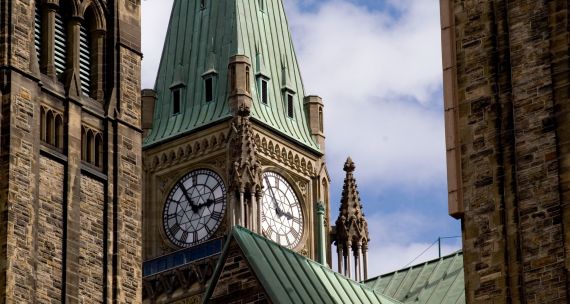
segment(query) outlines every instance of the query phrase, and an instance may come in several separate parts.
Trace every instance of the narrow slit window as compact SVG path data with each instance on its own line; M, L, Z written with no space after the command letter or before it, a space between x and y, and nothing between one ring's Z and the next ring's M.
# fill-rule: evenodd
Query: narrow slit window
M200 7L201 9L205 9L206 7L206 0L200 0Z
M250 71L249 67L246 67L246 77L245 82L246 92L250 93L251 92L250 83Z
M55 48L54 61L55 69L58 77L63 74L66 68L67 44L67 32L65 27L66 23L60 13L56 11L55 18L55 37L54 50Z
M323 118L323 111L322 107L319 107L319 114L318 112L319 118L318 116L319 120L319 129L322 133L324 129Z
M210 102L213 101L213 81L212 77L209 77L205 79L205 96L206 102Z
M90 96L91 90L91 62L90 39L89 34L86 28L82 24L80 27L80 75L81 89L84 95Z
M261 97L262 103L267 105L268 103L268 81L264 79L261 79Z
M287 94L287 113L288 117L293 118L294 116L294 112L293 95L291 94Z
M181 111L181 94L180 89L176 89L172 91L173 105L172 115L179 114Z

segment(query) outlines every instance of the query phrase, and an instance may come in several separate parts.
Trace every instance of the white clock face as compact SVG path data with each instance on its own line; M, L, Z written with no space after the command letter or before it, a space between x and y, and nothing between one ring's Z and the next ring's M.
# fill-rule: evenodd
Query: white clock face
M283 246L291 249L296 247L299 243L303 234L303 217L301 207L298 198L290 184L279 174L272 172L267 172L263 174L263 185L264 187L262 199L262 232L268 238Z
M214 172L207 170L197 170L189 173L176 183L169 195L165 204L163 212L163 224L166 234L171 242L180 247L188 247L209 239L219 226L224 216L226 204L226 192L222 179Z

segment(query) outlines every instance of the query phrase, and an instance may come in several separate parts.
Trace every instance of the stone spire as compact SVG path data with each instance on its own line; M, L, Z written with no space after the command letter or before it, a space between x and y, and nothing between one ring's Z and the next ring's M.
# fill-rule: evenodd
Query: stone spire
M339 211L339 216L336 222L335 242L337 247L338 259L338 268L340 272L351 278L351 251L354 256L354 280L360 280L367 279L367 255L369 238L368 225L362 210L363 209L354 175L355 165L349 156L343 168L346 173L341 200L341 205Z

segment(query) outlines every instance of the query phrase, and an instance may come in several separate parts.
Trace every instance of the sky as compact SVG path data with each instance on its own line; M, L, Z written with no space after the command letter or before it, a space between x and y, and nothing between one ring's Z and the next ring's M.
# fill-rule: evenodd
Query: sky
M461 236L460 223L447 214L447 198L440 33L438 0L284 0L288 19L307 94L320 95L325 101L326 160L331 179L331 221L337 218L344 177L343 164L349 155L356 164L355 175L370 231L369 277L376 276L427 260L438 257L437 244L426 250L440 237ZM142 6L143 88L153 88L173 0L144 0ZM461 248L460 238L442 240L442 254L449 254Z

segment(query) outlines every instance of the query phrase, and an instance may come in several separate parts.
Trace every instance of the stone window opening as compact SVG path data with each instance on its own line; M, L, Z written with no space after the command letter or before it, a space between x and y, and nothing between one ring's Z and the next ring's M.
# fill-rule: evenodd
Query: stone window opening
M40 110L40 140L44 143L56 148L59 150L63 150L64 140L63 132L64 130L63 119L63 115L54 111L50 109L47 109L42 106Z
M82 161L96 167L100 169L103 167L103 155L104 149L103 136L101 132L95 130L88 127L82 126L82 146L81 155Z
M54 9L53 4L42 4L40 0L36 0L35 5L34 30L34 42L37 53L41 72L62 82L68 79L66 75L70 70L77 69L81 95L92 98L102 103L104 98L103 88L105 37L106 23L104 13L99 5L93 2L87 7L82 15L74 15L70 1L61 1Z
M200 0L200 7L202 10L206 9L206 0Z

